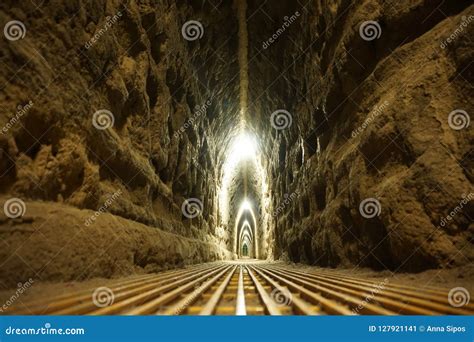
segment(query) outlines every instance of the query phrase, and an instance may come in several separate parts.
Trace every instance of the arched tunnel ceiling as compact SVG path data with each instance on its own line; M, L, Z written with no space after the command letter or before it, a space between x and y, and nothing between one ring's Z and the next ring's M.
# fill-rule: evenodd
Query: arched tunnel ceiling
M201 18L206 34L199 40L190 44L192 63L196 71L195 75L202 92L206 94L204 100L210 99L211 104L205 116L198 118L196 126L202 127L196 130L202 133L213 141L217 151L218 162L216 167L221 167L234 137L239 134L238 130L240 126L239 85L240 72L237 58L239 46L238 24L236 14L236 4L230 5L226 2L222 2L217 5L207 1L192 1L189 5L186 1L181 5L185 8L191 7L195 18ZM286 89L284 76L276 79L277 68L282 66L283 54L272 56L261 54L261 43L272 34L271 27L288 13L293 13L296 6L288 3L281 6L273 6L267 3L263 5L258 1L248 1L247 16L247 24L251 34L249 38L249 82L250 100L247 117L248 121L246 128L251 134L257 137L262 155L269 158L272 149L270 137L276 133L269 124L270 116L275 109L284 107L293 94L282 90ZM266 107L261 107L264 102Z
M237 209L235 213L244 200L248 200L252 205L256 213L261 213L261 201L262 195L261 182L258 178L257 166L252 162L243 162L239 164L236 174L232 179L230 187L230 197L229 199L231 208Z
M202 71L196 73L199 85L203 87L212 104L206 114L195 122L197 127L202 127L202 131L207 140L213 142L210 152L215 158L211 164L215 166L217 182L222 179L223 169L234 140L239 134L240 123L239 89L241 76L237 59L239 52L239 39L238 32L239 24L236 17L237 6L221 3L216 9L209 3L204 2L202 6L194 7L194 18L206 17L202 22L207 34L196 43L191 42L192 60L195 68ZM277 85L267 86L274 78L269 67L273 63L280 65L281 61L272 61L263 68L259 68L266 61L257 56L264 38L271 35L269 27L281 19L283 14L293 9L294 5L285 5L276 10L263 6L257 1L249 1L247 11L247 24L251 34L248 38L248 56L249 74L247 75L249 84L249 100L246 127L246 131L256 138L263 169L267 174L275 142L280 138L270 124L271 113L278 108L283 108L288 98L280 97L282 92L275 92L276 88L283 88L284 79L279 79ZM229 229L231 236L236 228L233 223L243 200L248 199L253 203L255 215L260 225L268 225L269 222L262 220L262 204L263 198L261 181L253 163L243 163L232 178L228 191L229 226L225 229ZM211 57L202 54L202 46L207 46L210 41L215 54L209 53ZM220 13L215 17L209 17L209 12ZM263 234L261 226L258 234ZM266 29L261 28L263 22ZM262 105L259 101L267 103ZM200 153L206 153L205 149Z
M231 7L228 2L215 5L205 1L195 1L189 5L185 2L182 6L193 8L193 17L202 18L206 33L200 41L190 43L192 60L196 73L198 84L212 103L206 114L196 120L197 131L202 133L201 139L206 139L213 142L212 154L215 158L213 162L219 175L232 141L239 133L239 76L238 53L239 45L238 26L235 2ZM283 39L266 51L261 44L274 34L274 27L288 15L303 9L294 2L285 2L278 6L274 6L267 2L247 1L247 23L250 34L248 39L249 81L249 103L246 129L257 138L262 158L267 164L272 157L274 145L288 139L288 144L294 143L298 133L297 122L285 132L280 134L269 124L271 115L275 110L288 107L288 103L294 103L296 94L295 89L296 85L288 86L288 76L295 72L295 66L289 68L288 61L285 55L285 49L296 49L292 42L288 47L288 40Z

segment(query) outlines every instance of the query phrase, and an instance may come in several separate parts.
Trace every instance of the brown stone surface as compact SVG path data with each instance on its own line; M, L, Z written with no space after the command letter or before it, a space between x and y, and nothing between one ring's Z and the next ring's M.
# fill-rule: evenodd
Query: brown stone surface
M167 232L157 228L148 226L107 213L96 215L94 211L77 209L66 205L38 202L27 202L27 211L21 219L1 219L0 235L5 244L0 251L0 260L6 262L0 270L0 278L5 287L15 287L17 282L24 282L28 279L59 281L79 281L93 277L113 277L154 272L176 267L213 260L229 259L230 254L227 250L218 248L212 240L207 242ZM92 224L85 224L92 217L96 217Z
M440 226L441 222L465 197L473 193L472 157L473 143L472 125L458 132L448 126L448 114L457 108L473 113L473 78L472 69L473 45L468 37L474 30L469 23L445 49L440 46L474 11L467 1L396 1L334 1L331 6L320 0L304 9L293 3L282 7L268 4L262 10L279 20L272 24L263 14L249 23L249 31L259 33L253 36L251 75L257 75L250 82L253 111L260 116L263 130L270 113L280 107L292 113L293 124L289 129L272 133L271 167L274 208L281 205L284 194L298 194L298 199L277 217L275 229L276 257L325 266L354 265L409 271L466 264L473 260L474 249L472 245L474 208L470 200L446 226ZM259 45L275 32L284 15L289 16L297 11L301 14L276 41L263 51ZM365 20L377 20L381 27L381 37L372 41L364 41L359 34L359 27ZM380 215L371 219L363 218L359 212L359 205L365 198L377 198L381 205ZM270 27L262 33L263 20Z
M32 107L18 116L18 120L0 138L0 192L8 197L18 197L25 201L29 213L31 203L41 200L89 210L83 212L60 206L79 224L85 216L99 209L116 191L121 194L105 209L121 221L121 235L128 229L137 229L137 222L149 225L150 236L141 259L141 268L159 269L183 263L209 261L222 258L225 254L213 252L226 247L222 238L214 238L213 197L216 191L208 183L214 172L216 140L212 133L225 123L210 121L228 99L239 93L235 81L211 94L218 78L221 87L225 74L237 64L232 48L233 40L207 32L205 47L198 42L187 42L181 35L181 24L197 15L208 25L220 27L231 32L236 27L234 18L228 18L233 8L223 8L220 16L211 16L210 7L199 8L172 1L148 2L103 1L74 1L45 3L38 8L31 2L1 2L0 7L0 21L21 20L27 26L25 39L11 42L2 38L0 83L5 86L0 93L1 107L0 120L2 127L16 116L17 106L32 102ZM25 239L25 235L10 234L11 227L2 212L2 237L9 248L3 249L1 261L8 283L14 283L30 273L31 269L6 257L24 239L27 248L15 252L38 272L43 262L33 255L41 255L45 260L56 253L59 241L68 241L70 227L58 216L36 218L33 223L23 222L22 229L35 230L38 221L44 220L50 234L60 240L49 242L44 236L33 244ZM94 268L85 267L100 250L85 244L67 250L76 257L56 262L52 270L42 272L42 279L72 279L72 273L82 269L82 277L119 275L135 267L129 253L116 257L123 260L123 267L114 267L106 262ZM181 214L183 200L191 197L200 198L205 203L203 216L190 220ZM100 109L110 110L114 117L114 126L106 130L94 129L93 114ZM166 236L162 231L173 233L167 244L172 245L169 256L156 239ZM180 132L186 120L196 115L199 109L201 116ZM99 220L87 230L99 232L103 229ZM125 246L136 238L122 236ZM214 62L219 58L230 62L225 66ZM201 110L208 99L210 104L207 109ZM207 243L212 243L207 252L203 248ZM195 248L183 241L194 241ZM20 264L22 271L13 276ZM192 66L200 63L200 69Z
M35 274L43 281L69 280L121 276L135 272L149 272L186 264L231 258L234 224L223 224L218 205L218 193L230 139L235 135L240 109L237 12L235 4L225 1L215 6L207 1L148 1L48 1L38 7L32 2L3 1L0 5L0 24L19 19L26 25L26 38L16 41L0 40L0 126L5 127L15 116L19 119L0 135L0 204L15 196L26 202L26 215L20 219L8 219L0 211L0 258L2 281L9 287ZM248 59L248 121L259 141L271 199L267 213L272 218L264 226L262 196L254 168L238 174L230 186L231 223L245 194L251 196L257 205L261 257L324 266L356 266L411 272L467 265L473 260L474 208L470 200L445 226L440 224L465 197L473 193L473 126L454 131L448 124L448 113L460 108L473 115L473 61L472 22L442 49L441 45L474 11L470 1L375 0L353 1L247 1ZM187 20L199 20L205 28L201 40L185 41L180 30ZM92 126L93 113L104 108L114 114L114 127L100 131ZM372 41L362 40L358 27L366 20L375 20L381 25L381 37ZM292 126L277 132L270 123L271 114L279 108L291 112ZM360 215L359 205L365 198L376 198L381 204L380 215L368 220ZM180 208L186 198L200 198L204 209L198 218L187 219ZM286 18L298 12L296 19L265 49L261 45L276 33ZM103 214L88 226L84 221L107 204ZM18 108L31 102L32 106L18 115ZM88 46L95 34L97 41Z

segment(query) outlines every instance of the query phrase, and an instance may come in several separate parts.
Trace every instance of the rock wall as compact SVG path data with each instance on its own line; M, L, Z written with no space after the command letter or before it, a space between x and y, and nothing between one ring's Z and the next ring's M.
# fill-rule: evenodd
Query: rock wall
M300 5L288 2L286 6L265 5L249 24L249 31L257 32L249 45L254 63L250 66L252 105L261 122L260 129L267 132L271 162L273 208L284 208L276 218L275 235L276 257L325 266L354 265L410 271L467 264L473 259L473 203L472 125L459 130L451 128L448 118L451 111L462 110L472 114L473 49L472 40L474 7L467 1L364 1L318 1ZM292 125L279 131L267 127L270 114L278 109L285 109L291 113ZM371 218L365 218L359 208L365 199L375 199L378 212ZM366 31L364 40L358 29L367 20L377 21L380 30L375 29L376 38ZM260 3L254 1L250 8L257 9Z
M239 28L236 2L149 0L65 1L24 2L4 1L0 4L0 21L4 27L14 19L24 24L25 37L0 40L0 127L0 190L2 204L15 197L25 202L26 213L20 218L0 217L0 274L9 287L31 276L46 280L69 280L152 271L178 265L233 257L233 226L223 226L217 199L230 140L239 125ZM261 161L268 181L268 193L261 193L256 171L232 180L230 203L232 220L242 197L241 186L246 183L255 198L272 198L272 203L257 206L258 220L268 214L268 226L261 236L260 256L328 266L355 265L410 271L465 264L473 259L472 152L472 125L454 130L448 119L452 111L472 112L472 56L473 7L469 1L334 0L263 2L247 0L248 61L240 63L248 67L248 110L246 116L262 150ZM186 199L198 199L199 216L189 219L181 208ZM377 212L371 219L363 216L359 206L371 198ZM359 29L365 21L376 21L375 36ZM281 108L289 121L271 122L272 114ZM185 30L190 21L198 21L200 25Z
M78 260L70 257L71 248L75 249L70 227L65 228L65 219L49 214L50 202L82 209L84 213L72 210L64 212L76 226L80 218L94 217L94 211L114 214L107 223L120 222L117 232L123 245L129 246L130 252L119 258L126 269L154 269L159 260L168 266L228 258L226 234L215 235L215 169L218 142L215 135L223 121L214 121L224 106L229 113L236 109L227 103L238 95L238 80L225 77L232 71L237 73L236 40L204 28L201 39L194 40L193 30L186 40L181 27L190 20L199 20L204 27L218 27L232 34L237 28L232 6L222 6L216 10L205 2L145 1L72 1L25 2L5 1L0 5L0 22L4 25L13 20L22 21L26 30L25 38L16 40L2 38L0 52L3 70L0 74L1 126L5 128L0 135L0 191L6 200L17 197L26 203L26 213L16 229L16 223L2 215L2 275L10 275L22 265L20 277L39 276L43 279L74 279L70 267L82 268L81 260L87 263L100 252L119 254L115 243L104 249L107 236L102 234L104 218L82 223L92 240L99 239L85 250L76 250ZM202 202L200 216L190 219L182 214L182 203L189 198L196 198ZM104 265L94 270L88 267L80 277L98 275L107 276L124 273ZM138 223L146 225L151 237L144 238L144 225L139 228L143 237L143 250L138 252L137 237L123 232L138 227ZM192 250L162 248L171 242L186 241L194 240ZM39 201L46 202L44 211L36 210L34 216L28 216L32 206L42 205ZM58 235L58 244L42 236ZM18 247L24 244L30 247L30 252ZM176 236L169 241L160 241L166 236ZM128 257L135 249L137 257Z

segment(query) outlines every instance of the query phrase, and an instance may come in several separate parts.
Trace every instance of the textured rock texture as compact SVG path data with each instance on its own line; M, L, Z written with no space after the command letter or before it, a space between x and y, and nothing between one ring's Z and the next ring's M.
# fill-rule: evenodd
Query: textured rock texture
M473 142L472 125L461 130L453 130L448 124L448 114L457 108L472 113L473 74L471 62L474 52L471 37L474 27L472 23L464 25L474 13L469 1L366 1L317 1L304 7L288 2L286 6L264 6L262 12L269 13L272 21L263 13L249 23L249 30L255 32L250 49L256 62L250 66L252 104L265 130L265 119L276 109L283 108L291 112L293 121L289 129L267 134L271 147L272 189L275 208L282 205L285 194L297 194L296 198L277 218L275 228L276 257L326 266L355 265L411 271L465 264L473 259L474 207L472 201L461 204L473 191ZM368 41L361 38L359 27L366 20L378 21L381 30L379 39ZM368 219L360 215L359 206L366 197L379 200L381 210L378 216ZM300 14L273 43L265 48L261 47L296 11ZM441 223L457 206L459 210L446 225ZM456 39L443 48L443 42L456 31ZM257 29L266 26L265 32Z
M28 211L20 220L3 220L0 232L9 245L0 251L0 260L7 260L7 267L1 268L0 275L5 285L12 287L16 286L15 279L38 279L56 281L78 281L93 277L111 277L160 271L172 267L180 267L192 262L197 263L212 260L229 258L230 255L226 249L219 249L216 244L209 243L160 230L107 213L98 216L94 223L89 225L83 224L95 213L90 210L81 210L60 204L28 202Z
M124 234L128 229L146 229L140 223L147 225L150 237L141 237L148 246L156 244L158 249L144 246L133 259L130 252L120 257L125 269L133 269L138 266L150 270L160 267L220 259L229 256L211 251L226 248L226 234L216 235L214 166L216 161L218 142L214 135L226 122L213 120L225 108L229 114L238 107L228 105L238 94L237 80L228 78L229 72L238 73L235 42L236 19L231 6L221 6L218 16L210 4L164 1L82 1L44 2L38 7L32 2L2 2L0 8L1 27L11 20L20 20L26 27L25 38L17 41L1 40L0 57L2 63L0 100L2 108L0 118L2 126L12 123L0 136L0 192L8 197L17 197L26 202L27 213L40 200L86 210L88 217L107 203L105 210L121 222L117 230L124 245L132 250L137 246L137 236ZM47 211L37 210L34 221L23 221L20 230L48 231L47 238L30 239L11 227L2 212L2 242L2 269L8 276L20 267L17 258L23 260L21 276L41 275L42 279L72 278L72 268L82 268L103 246L106 236L102 236L99 245L90 245L85 249L67 246L67 253L76 253L76 259L63 254L48 263L48 259L58 251L57 242L50 241L48 236L57 235L59 246L67 243L72 227L64 228L65 221L58 216L47 216ZM219 27L218 31L206 30L202 40L188 41L182 37L182 24L191 19L199 19L205 27ZM203 214L193 219L182 216L181 205L186 198L199 198L203 203ZM113 127L99 131L93 125L93 113L105 109L114 115ZM106 276L123 273L118 268L103 264L83 270L81 277ZM96 236L115 221L99 219L86 228L89 234ZM71 210L67 214L76 225L85 216L82 212ZM188 239L201 242L188 251L181 243ZM116 245L103 251L119 256ZM164 231L181 236L168 241ZM171 248L163 248L173 240L178 246ZM17 249L21 240L29 250ZM218 34L220 29L229 32L229 36ZM108 201L118 191L120 196Z
M245 194L254 198L260 235L259 256L325 266L365 266L377 269L414 271L467 264L473 260L474 208L470 200L446 220L464 198L473 193L473 125L457 131L448 125L448 115L457 108L473 113L473 22L461 25L474 15L474 7L470 1L377 0L247 1L248 58L248 122L262 149L262 166L268 180L268 194L261 193L256 171L250 168L232 179L229 198L230 224L223 224L217 199L230 140L239 124L239 29L236 3L204 1L73 0L69 1L3 1L0 5L0 24L19 19L26 26L25 38L14 41L2 37L0 44L0 178L1 204L14 197L26 202L26 213L21 219L10 219L0 212L1 274L6 287L33 276L45 280L78 280L153 271L184 264L232 258L235 214ZM271 114L279 108L291 113L292 126L278 131L271 126ZM192 220L181 213L184 199L197 198L202 202L202 213ZM203 26L201 39L184 40L181 28L190 20L198 20ZM371 41L362 39L359 28L367 20L378 21L381 36ZM113 126L102 131L93 125L94 112L105 109L113 114ZM362 217L358 206L369 197L380 202L380 214L372 218ZM268 207L259 202L268 195L272 198ZM265 209L271 220L262 220Z

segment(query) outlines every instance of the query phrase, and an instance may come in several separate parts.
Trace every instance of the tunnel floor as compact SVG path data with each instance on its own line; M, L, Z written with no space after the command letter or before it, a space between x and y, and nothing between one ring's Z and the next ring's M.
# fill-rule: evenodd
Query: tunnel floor
M474 304L469 304L461 308L452 307L448 302L448 289L433 287L418 287L399 284L387 280L378 282L330 270L307 271L306 269L277 262L266 262L249 259L239 261L219 262L200 264L159 273L110 280L102 286L28 302L23 302L9 310L9 314L100 315L118 314L123 315L141 315L145 314L158 315L322 315L326 314L345 315L371 314L380 315L426 315L455 314L470 315L474 314Z

